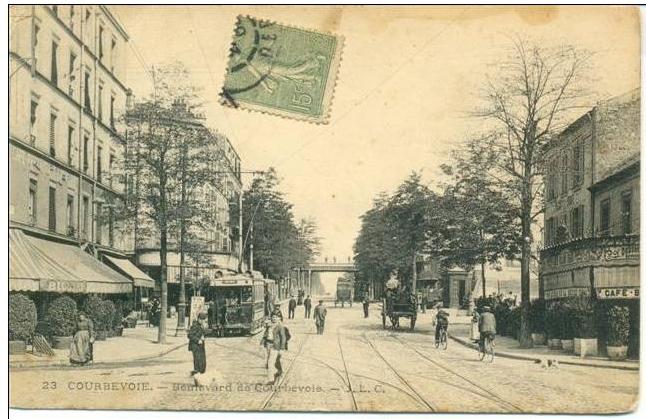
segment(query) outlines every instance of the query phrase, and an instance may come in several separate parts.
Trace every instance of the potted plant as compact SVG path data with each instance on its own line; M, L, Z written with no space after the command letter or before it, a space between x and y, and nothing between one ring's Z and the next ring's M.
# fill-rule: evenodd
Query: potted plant
M539 299L530 302L530 313L529 311L531 330L532 330L531 337L534 345L545 345L546 341L545 326L545 300Z
M607 349L608 357L613 360L623 360L627 357L629 334L630 336L630 313L628 307L614 306L608 310L608 324Z
M547 341L549 349L561 349L561 320L562 322L561 313L562 311L560 302L553 302L547 310L545 319L546 323Z
M95 295L87 296L84 306L84 310L88 317L92 320L96 338L96 340L105 340L107 337L107 331L110 323L105 313L105 307L101 298Z
M120 327L121 320L121 316L117 312L115 305L112 301L108 300L103 300L103 314L105 317L105 326L107 337L114 337L117 333L116 329L119 324ZM118 318L118 322L115 322L116 318Z
M573 309L573 305L569 298L562 302L561 311L561 317L560 321L561 329L561 345L562 349L566 352L573 352L574 346L574 320L573 318L574 314Z
M572 316L574 328L574 353L582 357L598 355L598 347L596 325L593 303L589 296L581 296L572 298Z
M76 329L77 311L76 302L71 298L67 296L62 296L55 299L50 305L47 311L47 316L52 342L52 347L56 349L68 349L71 344L73 335Z
M37 322L37 313L35 305L28 297L22 294L10 294L8 302L9 312L8 324L9 328L9 355L24 354L26 349L26 343L31 337L35 330Z

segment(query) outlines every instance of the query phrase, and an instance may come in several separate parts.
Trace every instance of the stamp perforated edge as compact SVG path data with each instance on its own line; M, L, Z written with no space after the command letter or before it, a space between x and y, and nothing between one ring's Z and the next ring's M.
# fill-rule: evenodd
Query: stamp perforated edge
M278 109L274 109L263 105L242 101L237 101L235 106L230 103L230 101L223 97L224 85L222 87L219 101L221 105L231 108L263 113L282 117L288 119L304 121L317 124L326 124L329 122L332 103L334 98L345 39L342 35L335 34L328 31L324 31L292 25L282 23L267 19L258 19L249 15L237 15L236 20L243 17L269 21L277 25L331 36L336 39L336 47L329 68L327 81L322 100L322 107L323 111L320 116L314 117ZM225 70L225 76L223 80L226 81L227 71L230 65L230 54ZM235 24L229 49L232 46L235 33Z

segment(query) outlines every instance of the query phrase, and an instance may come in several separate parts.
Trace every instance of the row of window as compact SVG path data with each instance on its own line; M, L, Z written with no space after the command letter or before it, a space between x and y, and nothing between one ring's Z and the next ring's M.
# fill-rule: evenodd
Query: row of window
M555 157L548 163L546 181L546 190L547 200L552 200L556 198L560 195L566 195L570 189L575 189L581 186L584 180L585 162L584 144L583 141L577 141L571 149L560 150L559 155Z
M633 228L632 193L628 191L621 195L620 201L619 224L617 225L612 223L612 203L610 198L603 199L599 205L599 225L596 235L605 236L616 234L623 235L633 234ZM584 230L584 206L581 205L570 210L570 214L559 217L551 217L546 220L545 225L545 237L546 245L550 245L576 238L584 237L587 235Z
M58 112L52 109L49 115L49 151L50 156L57 158L72 167L76 167L75 160L75 153L77 141L77 129L76 124L72 121L67 121L67 128L65 138L65 144L66 156L57 156L58 142L62 140L58 138L59 134L59 119ZM102 145L97 145L95 152L96 160L96 180L99 182L109 181L106 183L112 186L112 180L116 158L115 154L111 152L108 157L107 179L104 178L104 151ZM82 154L81 169L83 173L90 175L90 154L92 146L89 133L83 133ZM37 130L39 102L36 96L32 95L30 107L30 136L32 144L35 144Z
M73 237L78 237L88 240L91 227L91 221L90 200L88 196L83 196L80 209L81 213L81 221L80 230L77 234L76 221L76 203L74 194L68 193L66 201L64 234ZM108 233L108 245L112 246L114 241L114 219L112 207L109 207L106 214L105 212L101 203L96 203L96 234L95 241L103 245L103 226L107 221ZM61 226L58 225L57 206L57 188L50 184L48 191L48 209L47 213L48 229L53 232L61 232ZM29 184L28 201L28 212L29 218L32 224L37 225L39 215L37 210L38 206L38 180L30 178Z
M632 197L632 193L628 191L622 194L620 200L619 233L625 235L632 234L633 230L633 224ZM600 201L600 211L599 215L600 219L599 226L599 233L602 235L609 235L617 231L612 222L612 205L610 197Z
M77 21L80 17L77 18L78 11L78 7L74 5L70 5L68 8L67 16L62 16L59 6L54 5L50 6L53 13L69 28L72 33L76 34L76 30L75 26ZM106 56L105 51L105 45L106 31L104 25L100 23L98 26L97 41L96 48L99 61L105 65ZM114 73L117 54L117 39L113 36L111 36L109 46L109 68L111 73ZM90 8L86 6L82 18L84 19L84 26L87 28L91 28L91 21L92 13ZM36 33L38 33L39 26L36 26Z
M109 114L105 115L104 108L105 97L104 92L104 83L99 81L97 96L97 107L95 117L101 122L108 125L114 130L115 128L115 109L116 93L111 93L109 101ZM75 99L76 91L76 75L79 69L78 58L74 51L69 51L67 82L68 94ZM54 38L51 45L51 51L50 82L59 88L59 42ZM84 76L82 85L83 93L82 103L86 111L92 114L92 102L90 92L90 88L91 72L89 68L85 68L83 75ZM38 36L40 29L38 25L35 26L33 41L35 54L38 50Z

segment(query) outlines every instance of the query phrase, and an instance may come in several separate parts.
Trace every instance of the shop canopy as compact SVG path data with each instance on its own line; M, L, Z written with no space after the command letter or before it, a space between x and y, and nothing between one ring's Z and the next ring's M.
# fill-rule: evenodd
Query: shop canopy
M78 246L65 244L28 235L21 230L11 228L9 236L9 283L11 291L37 291L67 293L128 293L132 291L132 281L126 277L111 269L83 251Z
M126 259L108 256L106 255L105 257L109 263L111 263L115 268L128 277L132 279L134 286L141 287L150 288L154 288L155 283L154 280L136 266L133 263Z

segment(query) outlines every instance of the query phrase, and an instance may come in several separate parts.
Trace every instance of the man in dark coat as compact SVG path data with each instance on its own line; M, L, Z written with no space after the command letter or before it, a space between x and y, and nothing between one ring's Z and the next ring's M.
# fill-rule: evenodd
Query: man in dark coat
M368 318L369 314L369 301L367 293L363 295L365 296L364 297L362 303L363 304L364 318Z
M189 342L188 349L193 353L193 360L194 368L190 375L194 375L197 373L203 374L206 370L205 341L205 331L204 324L207 318L206 313L200 313L197 319L194 320L189 330L188 335Z
M319 304L315 307L313 315L317 329L317 334L322 335L324 330L326 314L327 314L327 310L323 304L323 300L319 300Z
M306 299L304 300L305 318L310 318L311 314L312 303L310 295L307 295Z
M294 318L295 310L297 303L293 295L290 298L288 305L288 317L289 319L293 319Z

